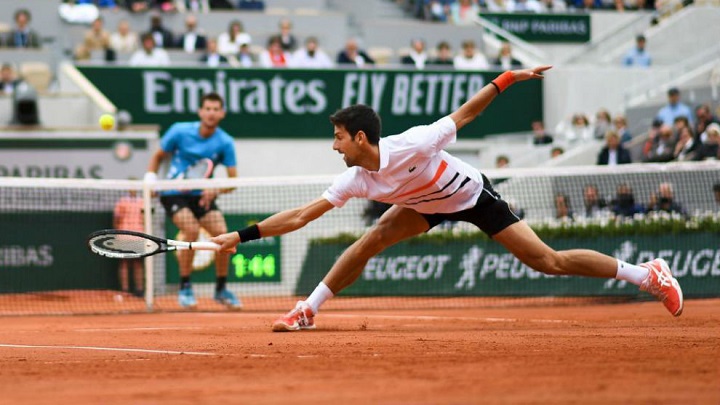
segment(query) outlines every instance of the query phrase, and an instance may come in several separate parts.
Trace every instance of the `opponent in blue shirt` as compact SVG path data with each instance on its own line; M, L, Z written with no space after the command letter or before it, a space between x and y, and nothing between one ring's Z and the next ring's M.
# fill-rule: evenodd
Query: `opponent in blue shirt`
M237 177L236 157L232 138L218 126L225 115L223 99L215 92L203 95L198 112L200 121L173 124L160 141L161 147L151 158L145 178L147 182L157 178L157 171L162 161L170 157L170 167L167 175L167 179L174 179L184 172L187 167L204 158L212 159L213 163L226 166L228 177ZM219 194L230 190L205 189L188 192L173 190L161 193L160 200L169 216L181 232L185 241L196 241L202 227L213 236L219 235L227 232L227 225L224 217L214 202ZM228 253L217 252L215 256L216 275L217 279L216 286L215 301L234 309L241 308L241 302L226 287L229 259ZM197 306L190 280L194 255L194 250L178 251L181 284L178 301L181 306L191 308Z

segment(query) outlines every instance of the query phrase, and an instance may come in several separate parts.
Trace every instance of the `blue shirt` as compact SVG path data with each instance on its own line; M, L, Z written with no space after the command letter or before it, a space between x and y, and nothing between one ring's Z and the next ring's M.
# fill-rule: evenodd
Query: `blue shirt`
M672 126L676 117L685 116L688 120L691 126L695 125L692 112L690 108L686 105L679 102L674 105L669 104L659 110L657 117L658 119L662 120L664 124Z
M651 58L647 51L643 49L634 48L627 52L623 60L623 64L626 66L632 66L649 67L651 64Z
M221 164L227 167L236 167L236 157L233 138L218 126L212 135L206 138L200 136L200 121L192 122L176 123L168 129L160 141L160 146L162 150L172 155L166 179L173 179L184 172L186 168L202 158L207 158L213 161L214 165ZM160 194L178 194L178 191L170 191ZM202 194L198 189L191 193L197 195Z

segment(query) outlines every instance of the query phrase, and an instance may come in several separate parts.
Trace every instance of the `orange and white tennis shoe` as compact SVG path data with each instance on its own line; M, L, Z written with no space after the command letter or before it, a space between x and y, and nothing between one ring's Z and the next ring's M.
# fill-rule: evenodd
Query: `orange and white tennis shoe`
M275 321L272 326L273 332L280 332L304 330L311 329L315 329L314 318L314 314L310 306L305 301L299 301L296 305L294 309L289 312Z
M649 269L649 274L645 280L640 284L640 290L650 293L662 301L665 306L672 315L677 316L681 315L683 308L683 294L680 286L678 282L672 275L672 273L666 261L661 258L659 258L639 265Z

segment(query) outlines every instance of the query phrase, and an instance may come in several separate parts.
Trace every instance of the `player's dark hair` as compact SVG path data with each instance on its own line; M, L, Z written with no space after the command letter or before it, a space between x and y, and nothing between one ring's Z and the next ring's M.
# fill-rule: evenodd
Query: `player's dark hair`
M338 126L343 126L354 140L356 134L360 131L364 132L370 144L375 145L379 143L381 128L381 120L378 114L371 108L365 105L360 104L356 104L337 111L329 117L332 124Z
M201 109L205 102L206 101L215 101L220 103L222 109L223 107L224 109L224 101L222 97L217 93L213 92L210 93L207 93L202 96L200 100L199 107L201 107Z

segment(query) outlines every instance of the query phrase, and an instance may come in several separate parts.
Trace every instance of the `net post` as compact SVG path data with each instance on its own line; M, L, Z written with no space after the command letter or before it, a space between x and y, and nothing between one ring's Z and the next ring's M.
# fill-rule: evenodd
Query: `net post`
M153 312L154 296L154 260L152 256L144 257L145 277L145 300L147 312ZM153 233L152 218L152 196L151 183L142 181L143 214L144 228L145 233L152 235Z

